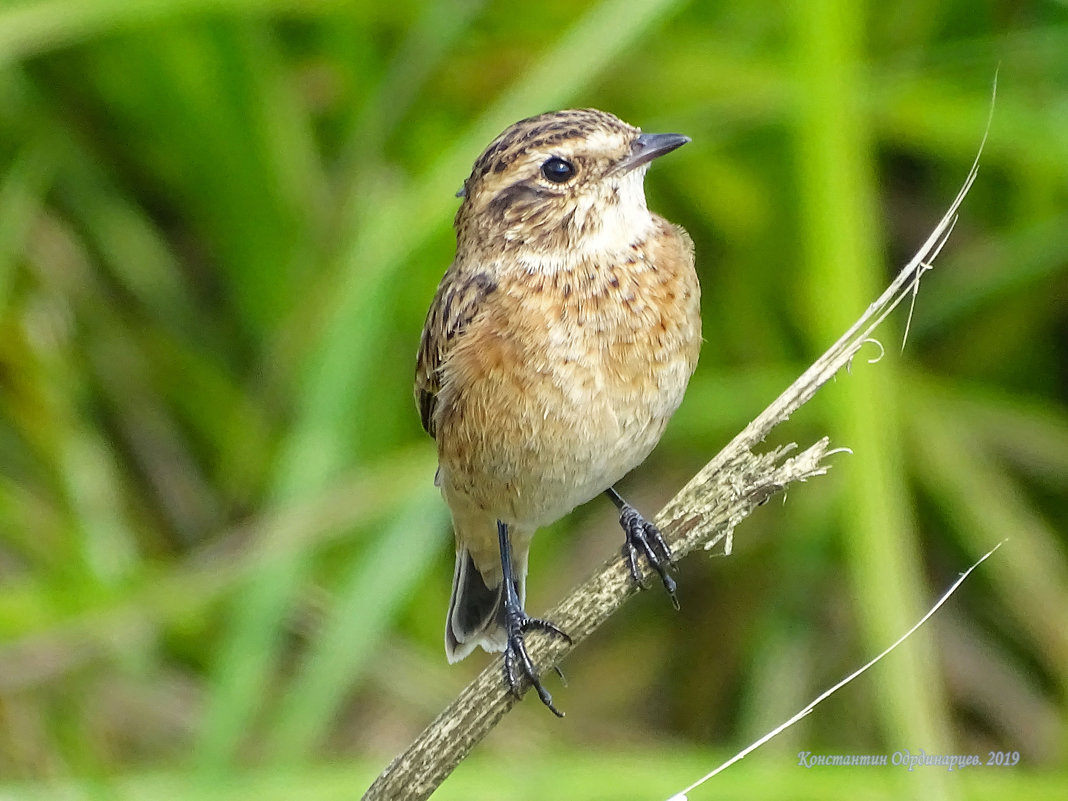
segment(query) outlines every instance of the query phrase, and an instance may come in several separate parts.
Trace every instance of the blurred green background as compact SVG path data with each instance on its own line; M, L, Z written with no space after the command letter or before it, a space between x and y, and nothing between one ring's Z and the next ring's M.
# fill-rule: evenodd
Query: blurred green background
M667 799L893 641L981 553L1009 538L920 635L778 739L690 798L1062 798L1068 779L1068 494L1068 10L1063 2L674 2L666 0L531 3L285 0L54 0L0 5L0 798L352 799L488 660L481 653L454 667L444 662L442 628L453 562L447 513L433 486L434 446L420 429L409 391L425 308L452 254L455 193L484 144L513 120L556 107L599 106L646 130L686 132L694 142L650 170L649 205L692 232L704 291L705 348L686 400L656 452L621 488L642 509L654 511L840 334L927 236L963 181L982 135L998 68L999 94L979 177L936 269L925 277L903 355L904 310L879 332L887 356L874 368L860 358L768 442L809 442L823 433L855 454L836 456L829 476L797 487L738 526L731 558L692 557L680 566L680 614L658 593L643 594L567 661L568 688L548 682L568 718L559 722L528 697L434 796L444 799ZM596 500L538 537L532 555L529 609L537 615L619 549L612 506ZM1020 752L1019 766L968 769L798 768L797 753L891 753L905 749L938 754Z

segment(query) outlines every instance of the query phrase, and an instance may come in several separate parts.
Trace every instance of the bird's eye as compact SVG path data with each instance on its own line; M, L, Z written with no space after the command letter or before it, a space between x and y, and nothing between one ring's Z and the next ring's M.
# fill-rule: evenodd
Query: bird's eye
M551 157L542 164L541 171L543 176L551 182L560 184L565 182L572 178L576 171L573 164L559 157Z

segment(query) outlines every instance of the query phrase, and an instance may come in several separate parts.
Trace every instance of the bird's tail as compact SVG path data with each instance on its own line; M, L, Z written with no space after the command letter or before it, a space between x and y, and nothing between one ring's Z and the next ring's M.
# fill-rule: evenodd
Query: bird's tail
M466 657L479 645L488 652L504 651L507 643L504 607L504 584L499 579L495 586L489 586L475 564L466 546L462 545L457 548L453 583L446 624L445 637L446 654L450 664ZM525 563L518 572L515 585L521 605L525 599Z

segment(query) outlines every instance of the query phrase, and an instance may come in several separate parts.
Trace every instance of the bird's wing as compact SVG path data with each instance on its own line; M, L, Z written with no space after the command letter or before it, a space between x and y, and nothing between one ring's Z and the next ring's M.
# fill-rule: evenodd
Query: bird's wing
M429 310L422 334L416 364L414 392L423 427L432 437L436 435L434 417L437 396L440 386L440 373L451 351L483 307L485 298L497 289L497 284L490 272L479 269L460 270L455 263L446 273L439 287Z

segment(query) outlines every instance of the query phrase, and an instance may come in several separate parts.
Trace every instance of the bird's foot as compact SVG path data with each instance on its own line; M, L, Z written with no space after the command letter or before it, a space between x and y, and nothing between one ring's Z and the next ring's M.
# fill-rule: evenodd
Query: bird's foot
M526 648L524 635L531 630L540 630L552 636L558 637L571 644L571 637L556 625L543 619L530 617L520 606L506 605L505 612L506 618L507 642L504 657L505 678L513 694L519 699L522 679L526 678L537 692L542 703L559 718L565 715L553 705L552 696L543 685ZM555 668L556 672L563 678L559 668Z
M633 579L640 588L644 588L643 577L638 558L639 553L644 554L649 563L659 576L676 610L680 608L676 594L677 584L668 571L671 566L671 551L658 528L652 523L648 521L633 507L624 502L620 507L620 523L626 535L623 553Z

